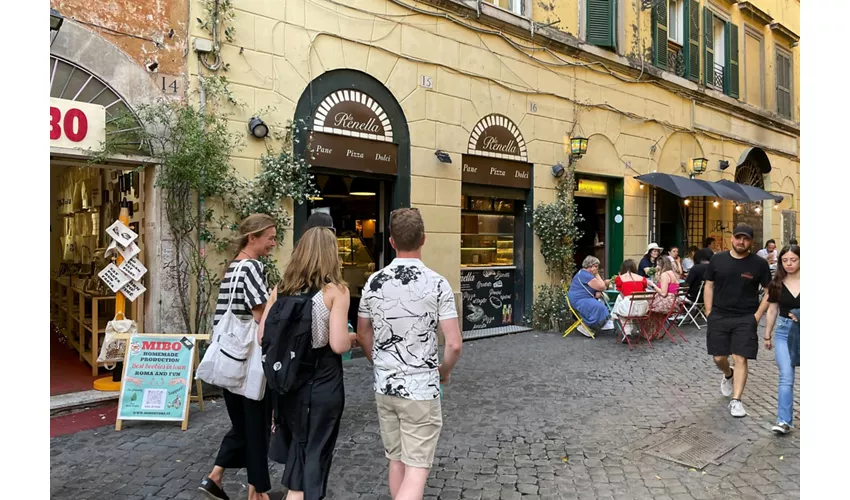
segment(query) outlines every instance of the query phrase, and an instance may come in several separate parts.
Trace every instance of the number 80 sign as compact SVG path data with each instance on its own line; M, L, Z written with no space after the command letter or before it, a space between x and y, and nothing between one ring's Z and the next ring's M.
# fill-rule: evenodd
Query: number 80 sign
M105 139L105 108L100 105L62 99L51 98L50 113L50 140L51 146L69 148L98 148Z

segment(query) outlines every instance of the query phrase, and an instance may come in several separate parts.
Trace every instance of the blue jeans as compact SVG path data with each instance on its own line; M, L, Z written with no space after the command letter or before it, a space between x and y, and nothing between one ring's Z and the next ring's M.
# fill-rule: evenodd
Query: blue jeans
M777 325L774 336L775 340L774 344L775 358L779 372L778 403L778 416L777 423L785 423L792 426L793 414L793 395L795 375L795 369L792 365L790 353L788 345L788 334L793 322L790 318L780 317L777 320Z

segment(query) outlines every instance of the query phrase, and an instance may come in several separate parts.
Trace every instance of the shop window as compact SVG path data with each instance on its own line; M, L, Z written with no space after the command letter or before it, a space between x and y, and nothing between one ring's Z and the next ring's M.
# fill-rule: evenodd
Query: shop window
M465 197L466 202L463 207L461 225L461 265L465 267L514 266L514 242L516 227L516 219L514 214L516 206L515 200L474 197Z

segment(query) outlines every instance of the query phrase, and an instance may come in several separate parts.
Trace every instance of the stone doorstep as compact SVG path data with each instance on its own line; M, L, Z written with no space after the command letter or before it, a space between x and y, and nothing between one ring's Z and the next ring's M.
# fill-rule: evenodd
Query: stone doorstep
M51 416L59 412L86 407L94 407L109 402L119 400L119 391L105 391L89 390L85 391L51 396L50 401L50 408Z

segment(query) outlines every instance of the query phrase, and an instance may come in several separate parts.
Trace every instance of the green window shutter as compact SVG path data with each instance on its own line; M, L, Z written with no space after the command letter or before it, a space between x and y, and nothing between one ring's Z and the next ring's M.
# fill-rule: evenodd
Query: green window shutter
M777 113L788 118L792 118L793 112L791 108L791 62L789 58L780 53L777 53L776 62L776 91Z
M668 7L667 0L653 4L651 12L652 50L653 64L662 69L667 69L668 65Z
M699 0L686 0L684 4L684 39L685 43L683 49L686 68L686 77L693 81L698 82L700 78L700 41L699 4Z
M586 5L586 30L587 34L586 39L587 43L602 47L615 48L615 19L616 15L615 0L587 0Z
M703 31L704 61L704 82L706 85L713 84L714 74L714 58L713 35L713 14L709 9L703 8L704 15L703 16Z
M730 22L726 22L725 31L725 57L724 80L724 93L734 98L739 98L739 55L738 32L738 27Z

